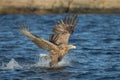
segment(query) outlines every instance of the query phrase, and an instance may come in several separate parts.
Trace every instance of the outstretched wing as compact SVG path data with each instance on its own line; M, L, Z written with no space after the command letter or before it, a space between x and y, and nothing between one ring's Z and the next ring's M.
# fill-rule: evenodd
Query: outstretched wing
M37 46L41 48L49 51L52 50L58 49L58 47L52 43L44 39L30 33L27 29L23 28L19 30L21 31L21 32L30 39L33 41L31 42L34 42Z
M72 15L68 17L66 17L62 20L61 20L57 23L53 29L53 32L55 32L55 34L51 34L50 37L50 42L51 42L57 45L64 44L68 44L68 41L71 33L73 33L75 27L78 21L77 15Z

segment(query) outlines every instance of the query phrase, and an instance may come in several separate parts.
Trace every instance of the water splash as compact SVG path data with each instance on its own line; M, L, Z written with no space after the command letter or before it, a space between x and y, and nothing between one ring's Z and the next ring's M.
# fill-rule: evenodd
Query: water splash
M39 59L37 63L32 66L39 67L49 67L49 63L51 60L48 54L40 54L39 57Z
M71 66L71 58L67 56L63 56L65 57L56 65L54 66L56 67L60 67Z
M50 68L49 63L51 60L48 54L40 54L39 57L39 61L35 64L32 66L39 67L45 67L49 68L49 66ZM59 63L54 66L54 67L58 67L69 66L71 65L71 59L69 57L65 56Z
M14 61L16 60L12 58L8 63L8 64L5 65L4 63L1 68L4 69L22 69L23 67L19 65L17 61Z
M48 54L40 54L39 57L38 61L34 64L29 65L31 64L27 65L22 65L24 64L20 65L17 61L14 61L16 60L12 58L7 64L3 63L1 67L0 65L0 69L24 69L22 68L27 69L29 69L35 67L46 68L50 68L49 64L51 60ZM70 58L67 56L65 56L59 63L54 66L55 67L57 68L58 67L70 66L71 64L71 58Z

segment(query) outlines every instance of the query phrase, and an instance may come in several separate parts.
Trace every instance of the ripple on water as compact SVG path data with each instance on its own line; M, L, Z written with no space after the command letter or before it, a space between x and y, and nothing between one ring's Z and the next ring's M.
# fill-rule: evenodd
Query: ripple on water
M119 80L120 78L120 64L120 53L119 55L120 49L120 38L119 40L120 34L120 25L120 15L116 15L114 14L110 15L106 14L99 15L95 14L79 15L79 21L74 33L72 35L70 39L70 44L73 44L77 46L77 49L73 50L70 51L60 64L60 67L54 68L45 68L45 66L48 66L49 61L45 64L44 59L41 63L41 61L39 57L39 53L47 53L43 51L45 50L40 49L33 43L19 32L18 29L19 28L18 23L22 23L24 22L28 24L31 32L46 39L50 38L49 37L48 35L52 33L52 29L53 27L60 18L66 15L57 15L53 14L55 15L0 15L0 22L1 20L0 29L0 64L4 66L1 67L5 68L7 66L11 66L11 69L7 70L8 69L0 69L0 79L3 80L15 80L13 79L22 80L57 80L59 79L64 80ZM21 69L16 69L16 67L20 66L23 68Z

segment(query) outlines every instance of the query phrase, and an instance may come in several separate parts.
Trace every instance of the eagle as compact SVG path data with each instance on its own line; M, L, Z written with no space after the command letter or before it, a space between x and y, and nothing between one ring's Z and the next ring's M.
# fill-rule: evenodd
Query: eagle
M65 55L72 49L74 49L77 47L73 45L68 45L69 38L70 36L73 32L78 22L78 18L77 15L68 15L70 16L65 16L65 18L59 20L58 22L53 29L53 34L50 34L50 36L49 41L44 39L45 38L42 38L31 33L25 28L24 27L20 29L20 33L21 32L27 37L40 48L44 49L50 52L49 55L49 56L51 60L49 63L50 68L51 67L55 66L58 62L60 62Z

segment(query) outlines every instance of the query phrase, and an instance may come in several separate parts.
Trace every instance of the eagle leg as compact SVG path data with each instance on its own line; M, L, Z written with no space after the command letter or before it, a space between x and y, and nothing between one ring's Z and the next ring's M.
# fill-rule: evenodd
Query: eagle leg
M52 67L56 64L58 63L58 57L54 55L53 55L49 58L51 58L51 62L49 63L50 67Z

